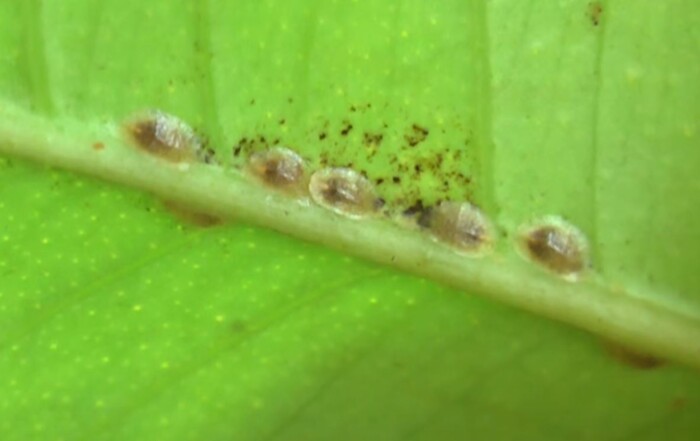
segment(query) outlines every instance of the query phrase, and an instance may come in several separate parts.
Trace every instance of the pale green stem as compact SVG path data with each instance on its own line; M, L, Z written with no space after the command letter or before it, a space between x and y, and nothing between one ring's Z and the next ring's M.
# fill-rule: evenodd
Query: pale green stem
M539 314L574 325L638 350L700 368L700 321L668 306L655 303L611 287L592 273L576 282L570 282L550 273L521 257L510 248L498 247L495 253L478 258L459 254L448 246L431 240L425 233L383 217L371 219L350 219L330 212L306 200L296 200L273 191L249 179L238 171L205 164L192 164L186 167L170 163L137 150L126 142L117 126L106 124L89 125L85 122L62 120L60 126L22 110L5 107L0 110L0 152L42 162L148 191L162 198L177 201L208 213L241 219L411 272ZM98 150L91 147L98 141L106 147Z

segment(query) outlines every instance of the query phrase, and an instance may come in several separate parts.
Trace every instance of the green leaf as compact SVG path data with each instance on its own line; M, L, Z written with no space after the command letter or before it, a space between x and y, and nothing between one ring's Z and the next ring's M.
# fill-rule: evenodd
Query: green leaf
M692 439L699 430L700 380L695 369L700 365L697 203L697 122L700 116L697 9L690 0L640 4L632 1L486 2L259 1L48 2L34 1L0 3L0 147L0 291L0 435L1 439L431 439ZM313 204L300 204L249 179L239 170L251 153L279 143L304 155L309 169L345 165L366 173L395 215L420 199L426 206L443 199L476 202L497 227L492 252L482 257L466 257L402 219L346 219ZM131 148L120 124L135 113L151 107L179 116L207 139L220 164L174 165ZM576 281L566 280L522 256L518 239L522 226L549 215L563 216L589 239L592 266ZM215 214L242 218L212 227L213 218L183 213L166 199ZM430 277L432 281L345 255L357 255ZM339 249L302 241L252 224L266 226ZM537 316L531 311L588 330L591 334ZM112 185L95 178L106 178L156 195ZM531 312L522 311L473 294L479 293ZM56 170L55 166L93 175L89 177ZM15 157L30 158L49 165L28 164Z

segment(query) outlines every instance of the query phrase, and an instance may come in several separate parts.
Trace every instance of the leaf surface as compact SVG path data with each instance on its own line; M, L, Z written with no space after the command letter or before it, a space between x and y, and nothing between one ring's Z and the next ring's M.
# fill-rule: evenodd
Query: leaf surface
M694 176L700 161L697 140L700 98L697 21L699 12L690 0L660 3L567 1L549 4L510 1L384 2L261 1L45 2L35 0L0 4L0 107L21 109L71 133L77 121L87 127L112 125L144 108L158 108L183 118L207 139L224 167L237 168L251 152L279 142L303 154L312 166L349 164L367 173L391 208L447 198L477 202L508 236L496 246L505 259L518 259L513 244L520 225L550 213L565 217L590 238L594 272L622 295L643 299L698 321L698 207L692 198L700 184ZM4 440L47 439L439 439L692 439L699 430L700 380L694 370L671 363L656 365L631 358L598 337L474 295L236 220L209 228L193 225L153 196L6 156L0 162L0 391L0 433ZM430 132L415 146L415 125ZM697 341L688 340L688 352L698 351ZM86 144L85 156L101 154Z

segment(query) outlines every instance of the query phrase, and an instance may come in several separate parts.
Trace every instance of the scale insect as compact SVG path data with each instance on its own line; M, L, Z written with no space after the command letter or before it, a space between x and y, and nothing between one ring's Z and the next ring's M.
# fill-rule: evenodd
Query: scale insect
M524 228L520 236L521 248L529 259L549 270L563 276L574 277L588 266L588 245L585 236L577 228L558 217L549 216Z
M311 177L309 185L309 191L313 200L319 205L344 216L359 218L376 214L385 202L377 196L374 186L365 176L350 168L324 168L315 172Z
M196 135L191 127L178 118L159 110L153 110L140 113L128 120L124 125L127 136L135 147L152 155L173 163L193 162L198 160L198 155L202 147L202 142Z
M258 180L271 188L290 194L297 195L305 194L308 190L308 182L303 158L295 152L290 149L279 146L253 153L249 158L247 168L250 174Z
M418 219L435 239L447 244L465 253L474 255L482 253L490 248L493 241L493 228L488 218L479 208L468 202L442 201L427 211Z

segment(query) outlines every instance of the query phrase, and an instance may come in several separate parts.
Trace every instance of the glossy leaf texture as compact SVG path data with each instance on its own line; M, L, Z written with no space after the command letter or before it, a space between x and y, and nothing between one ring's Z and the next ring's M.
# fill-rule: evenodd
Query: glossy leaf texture
M30 0L0 3L0 105L19 105L60 125L70 119L120 121L143 109L159 108L191 123L226 167L240 166L250 153L278 143L294 149L314 165L350 166L367 174L389 206L398 208L447 199L474 201L502 230L512 234L521 225L546 215L561 215L580 228L590 241L593 270L622 290L698 317L698 210L693 198L698 191L700 95L697 24L700 12L691 0L645 3L629 1L367 1L53 1ZM254 226L189 214L149 195L4 156L0 168L0 439L155 439L319 440L323 439L440 440L466 439L687 440L700 433L700 376L689 368L628 355L600 338L472 295Z

